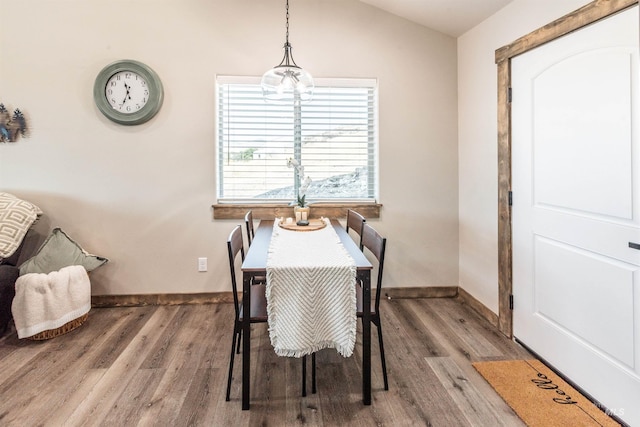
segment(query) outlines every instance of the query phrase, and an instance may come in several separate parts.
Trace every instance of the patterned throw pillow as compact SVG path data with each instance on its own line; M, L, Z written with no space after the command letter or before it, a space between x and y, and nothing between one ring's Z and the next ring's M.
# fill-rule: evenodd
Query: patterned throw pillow
M13 195L8 193L0 192L0 259L10 257L18 248L28 230L42 212L38 207L31 203L20 199Z

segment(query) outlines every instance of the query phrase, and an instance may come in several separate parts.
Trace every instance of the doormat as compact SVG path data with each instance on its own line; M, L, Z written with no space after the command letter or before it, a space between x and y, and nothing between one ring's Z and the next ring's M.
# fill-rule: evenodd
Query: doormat
M512 360L505 361L475 362L473 366L527 425L532 427L539 426L549 427L562 426L621 426L616 421L608 416L593 403L581 394L540 361L536 360Z

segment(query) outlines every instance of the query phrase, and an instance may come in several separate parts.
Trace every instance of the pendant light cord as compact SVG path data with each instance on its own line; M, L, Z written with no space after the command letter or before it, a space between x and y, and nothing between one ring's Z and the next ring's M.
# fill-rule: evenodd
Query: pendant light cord
M289 42L288 40L289 34L289 4L288 0L286 0L286 44L290 43Z
M299 68L296 64L293 58L291 51L291 46L288 39L289 35L289 2L290 1L286 0L286 32L284 48L285 52L284 56L279 66L293 66Z

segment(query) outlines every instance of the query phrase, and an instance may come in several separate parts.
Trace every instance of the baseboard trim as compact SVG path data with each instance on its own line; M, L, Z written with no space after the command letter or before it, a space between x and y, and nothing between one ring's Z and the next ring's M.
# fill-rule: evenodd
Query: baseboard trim
M124 307L133 306L166 305L208 304L223 303L233 303L233 296L232 292L215 292L213 293L171 294L143 294L121 295L95 295L91 297L92 307L96 308L105 307ZM384 293L383 296L387 298L403 299L416 298L452 298L457 296L459 287L451 286L445 287L420 287L398 288L383 288Z
M482 303L462 288L458 287L458 293L457 298L462 302L470 307L494 326L498 328L498 315L493 312Z
M446 286L442 287L412 287L390 288L382 288L383 297L394 299L430 298L452 298L457 296L458 292L458 287L454 286Z
M212 293L172 294L145 294L123 295L97 295L91 297L92 308L110 307L128 307L158 305L179 305L229 303L233 303L233 292L214 292ZM383 298L396 299L441 298L456 298L467 305L497 328L498 322L498 316L492 311L462 288L455 286L445 286L443 287L417 287L383 288Z
M189 305L202 304L233 303L233 292L216 292L214 293L173 294L144 294L122 295L97 295L91 297L91 303L93 308L112 307L128 307L158 305Z

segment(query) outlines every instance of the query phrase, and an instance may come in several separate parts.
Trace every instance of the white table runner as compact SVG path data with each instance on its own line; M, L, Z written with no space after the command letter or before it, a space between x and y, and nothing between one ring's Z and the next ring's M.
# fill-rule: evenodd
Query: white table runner
M266 292L270 339L275 351L279 356L300 357L325 348L334 348L346 358L352 355L356 338L356 295L355 291L356 269L355 262L343 245L328 219L322 219L328 225L321 230L300 232L283 229L279 225L280 219L275 219L267 260L267 281Z

